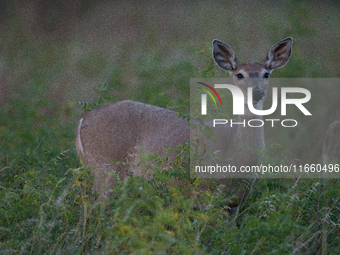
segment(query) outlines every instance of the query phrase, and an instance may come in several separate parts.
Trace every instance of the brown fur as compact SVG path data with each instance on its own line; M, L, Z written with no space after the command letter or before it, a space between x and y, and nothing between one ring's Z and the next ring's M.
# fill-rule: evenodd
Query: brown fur
M138 163L139 157L136 147L142 147L150 153L164 154L164 146L176 148L178 144L183 144L190 139L190 132L187 121L180 117L176 117L174 112L162 108L132 101L123 101L96 109L84 116L80 121L77 134L77 151L84 165L89 165L95 177L94 190L99 193L101 202L108 195L107 191L114 183L112 177L106 174L115 171L121 178L125 178L130 170L135 175L143 175L139 168L128 166L117 166L114 162ZM234 78L235 85L241 88L244 93L248 87L262 90L264 94L263 98L259 100L257 108L261 109L268 85L268 78L263 78L264 72L271 72L270 66L281 67L290 59L292 39L288 38L276 44L271 48L265 61L261 63L239 63L236 59L234 51L227 45L217 40L213 41L215 61L220 67L231 72ZM216 133L217 137L220 141L217 146L224 158L232 158L231 163L239 166L256 164L257 158L255 153L244 150L238 151L235 146L247 146L253 150L261 150L265 149L263 128L251 128L226 128ZM246 189L239 189L240 179L220 179L219 183L230 184L229 188L232 193L238 195L240 204L250 192ZM243 79L236 78L240 71L247 77ZM245 118L249 119L255 117L247 111ZM251 76L259 77L256 79L245 79ZM276 50L279 49L280 55Z

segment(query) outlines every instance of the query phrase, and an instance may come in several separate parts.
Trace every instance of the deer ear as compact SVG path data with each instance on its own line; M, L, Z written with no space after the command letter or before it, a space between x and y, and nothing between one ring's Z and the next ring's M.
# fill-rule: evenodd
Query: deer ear
M290 58L292 53L292 48L293 40L290 36L272 46L268 53L266 60L264 61L270 69L277 69L282 67L288 62Z
M213 57L218 66L223 69L229 71L231 71L235 69L237 62L235 55L235 53L231 47L224 43L218 40L213 40Z

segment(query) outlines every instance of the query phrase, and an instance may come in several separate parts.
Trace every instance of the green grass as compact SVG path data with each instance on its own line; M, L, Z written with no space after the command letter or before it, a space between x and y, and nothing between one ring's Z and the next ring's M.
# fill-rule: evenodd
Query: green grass
M113 187L113 194L107 203L96 205L90 203L95 197L91 190L93 177L88 170L81 167L75 152L74 141L74 122L61 123L40 111L45 108L51 111L65 111L42 97L35 97L35 100L10 100L7 105L16 110L10 111L4 108L1 112L4 138L1 148L0 203L0 253L5 254L99 254L282 254L311 254L315 251L326 250L328 254L337 253L339 241L338 210L340 193L337 180L302 179L298 180L277 179L273 180L261 180L255 187L246 203L242 207L236 218L230 218L224 208L230 201L226 200L223 194L223 187L216 187L215 192L207 191L197 191L198 200L188 194L195 189L199 182L189 178L187 160L180 160L173 164L173 171L162 170L166 159L145 155L140 164L150 167L149 161L157 162L158 169L151 182L139 177L129 177L124 180L116 179L117 185ZM96 90L102 97L96 102L100 104L105 103L106 87L99 86ZM35 83L26 92L34 96L37 90L44 91L44 86ZM166 185L173 177L187 184L183 186ZM187 145L178 149L188 156L189 148Z
M339 213L338 207L340 194L337 180L263 180L258 183L236 218L230 218L224 208L228 202L223 195L223 187L215 187L215 193L208 191L197 191L199 201L188 195L190 190L195 190L197 183L189 178L186 171L188 167L186 161L178 161L173 171L162 170L163 159L153 156L142 160L143 164L151 160L158 162L159 168L151 182L139 177L128 177L123 180L117 179L109 202L93 206L89 201L94 199L91 189L92 177L87 169L73 167L77 164L73 151L68 151L53 155L42 150L40 155L33 151L17 158L18 167L14 170L10 167L1 169L0 197L1 253L17 254L25 251L29 254L95 254L99 253L108 254L234 254L278 254L305 253L310 254L321 247L331 254L337 253L339 240L339 228L336 224ZM171 181L171 176L187 184L181 186L165 184ZM179 150L189 150L187 145Z
M152 181L137 177L120 180L116 178L117 185L113 189L113 194L107 203L96 205L89 203L96 197L92 192L92 175L81 165L75 149L75 133L82 106L77 103L82 100L88 110L107 103L128 99L155 105L184 113L189 113L189 79L200 77L223 77L224 73L215 66L210 57L210 48L203 45L215 38L230 44L243 61L246 56L242 55L243 48L249 48L264 55L272 44L287 36L294 37L293 57L287 66L274 72L272 77L339 77L339 52L337 32L339 21L338 3L329 3L323 5L285 1L277 5L266 4L245 9L243 3L232 5L220 2L195 4L188 2L179 7L167 5L167 11L149 13L147 4L135 7L141 12L126 13L122 27L121 16L111 15L114 22L108 23L117 33L92 34L91 49L87 48L84 35L74 28L85 24L95 16L99 23L95 28L99 30L105 25L99 19L104 9L94 9L101 1L84 1L78 13L66 4L48 3L45 11L36 16L27 15L36 7L28 8L14 1L2 5L0 55L0 254L338 254L340 240L339 215L340 195L339 184L336 179L266 179L257 183L236 218L230 218L224 206L230 202L223 195L223 187L216 187L214 191L197 191L200 201L189 195L200 182L189 178L185 161L180 161L171 172L162 169L163 159L154 156L144 161L155 160L160 164ZM176 178L186 183L186 188L165 184ZM66 19L72 10L79 15L77 21ZM179 10L183 10L186 15L176 16ZM124 37L126 31L131 32L131 38ZM117 40L110 44L101 42L109 42L112 37ZM185 146L179 149L187 152L189 148ZM98 85L96 91L87 90ZM259 43L248 43L260 38Z

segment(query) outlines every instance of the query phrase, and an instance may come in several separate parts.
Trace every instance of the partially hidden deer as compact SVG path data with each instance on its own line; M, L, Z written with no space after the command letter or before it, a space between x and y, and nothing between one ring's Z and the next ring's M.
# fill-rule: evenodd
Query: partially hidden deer
M98 108L86 114L79 122L76 140L78 153L84 165L90 166L91 172L95 175L94 186L94 191L99 193L99 201L103 201L109 194L108 190L114 183L112 176L105 174L115 171L120 178L125 178L130 171L134 176L143 175L139 167L130 167L140 160L136 149L142 147L149 153L155 153L161 156L165 153L164 145L173 148L190 140L190 131L187 120L175 115L174 111L142 103L126 100ZM268 85L268 79L273 70L283 67L291 57L293 39L289 37L272 46L263 62L257 63L252 62L242 63L237 60L234 52L230 46L217 40L213 40L213 57L218 66L231 74L235 84L244 92L245 100L245 120L255 117L247 108L247 88L251 86L253 93L253 105L255 109L261 110L266 96ZM265 147L263 127L253 129L236 126L232 128L226 127L218 132L218 145L223 157L232 160L228 163L239 165L247 165L256 164L258 159L256 153L237 149L238 146L246 146L254 150L263 150ZM239 188L240 179L232 179L224 178L217 181L221 183L228 184L229 190L239 198L239 204L243 202L250 189ZM119 166L113 162L129 162L124 166Z

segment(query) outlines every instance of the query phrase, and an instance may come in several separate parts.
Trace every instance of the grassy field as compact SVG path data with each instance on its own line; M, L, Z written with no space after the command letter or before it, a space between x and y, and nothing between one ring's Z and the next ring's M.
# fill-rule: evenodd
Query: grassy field
M189 78L208 77L225 75L211 61L211 40L218 39L227 43L235 50L239 61L262 61L271 45L288 36L294 37L293 54L289 64L273 73L273 78L340 78L340 4L336 1L214 1L210 2L198 1L97 1L8 1L0 1L0 254L338 254L340 239L340 191L337 179L264 179L257 184L236 218L230 218L223 206L228 203L217 187L215 193L200 191L201 203L208 206L200 210L198 202L187 194L198 184L188 177L186 161L178 161L173 172L162 171L163 159L155 157L160 166L152 182L139 177L116 180L117 186L113 187L113 195L108 203L95 206L89 202L93 195L91 191L92 176L81 165L75 149L75 134L77 123L84 111L84 106L96 102L102 104L128 99L155 105L184 113L189 112ZM173 185L167 186L171 175L188 183L187 189ZM323 129L340 118L337 107L331 112ZM318 89L318 95L328 95L323 87ZM295 141L305 134L300 134L294 138L294 148L300 145ZM146 157L142 164L151 160Z

